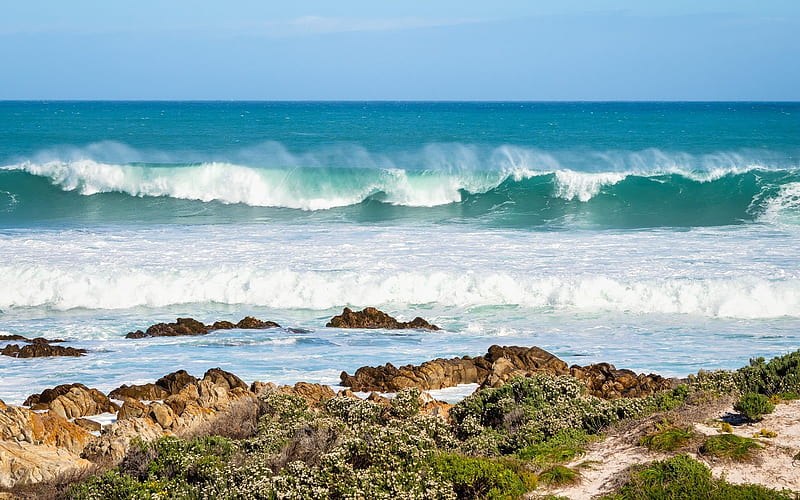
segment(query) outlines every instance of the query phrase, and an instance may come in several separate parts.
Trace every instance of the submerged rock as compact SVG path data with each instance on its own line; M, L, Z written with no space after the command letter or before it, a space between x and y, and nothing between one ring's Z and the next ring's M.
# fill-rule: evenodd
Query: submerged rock
M210 325L206 325L192 318L177 318L176 323L159 323L149 326L146 331L138 330L126 334L125 338L132 339L138 339L150 337L177 336L184 336L205 335L216 330L224 330L236 328L245 329L256 329L279 328L280 325L271 321L264 321L253 317L247 316L235 324L228 321L217 321Z
M0 335L0 341L20 341L28 343L41 344L60 343L65 341L62 339L46 339L41 337L37 337L32 339L22 336L22 335L13 334L11 335Z
M387 329L417 329L440 330L438 326L431 324L419 316L408 322L400 322L395 318L373 307L367 307L360 311L353 311L349 308L345 307L340 315L334 317L325 325L328 327L340 328Z
M281 326L276 323L271 321L263 321L253 317L247 316L241 320L236 324L236 328L243 329L259 329L278 328Z
M77 357L82 356L88 351L84 349L80 349L71 347L55 346L48 343L32 343L21 347L16 344L10 344L6 346L0 351L0 355L18 358L48 357L61 356L66 356Z

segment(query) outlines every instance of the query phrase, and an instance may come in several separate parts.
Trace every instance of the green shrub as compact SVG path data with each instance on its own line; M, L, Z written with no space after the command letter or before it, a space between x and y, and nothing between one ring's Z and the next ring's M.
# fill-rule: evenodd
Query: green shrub
M686 445L689 441L695 437L695 434L691 427L679 427L671 425L666 423L659 424L654 432L648 434L640 439L639 444L653 451L665 452L674 451Z
M762 358L751 359L749 366L744 367L738 370L741 377L742 392L753 392L769 396L784 393L800 393L800 350L782 356L776 357L767 362Z
M666 460L655 462L632 473L628 482L615 493L604 497L605 500L677 499L686 500L785 500L796 499L795 495L789 492L773 490L761 486L751 485L734 485L712 477L711 472L705 465L685 455L679 455Z
M754 454L761 446L754 440L750 438L741 437L734 434L721 434L708 437L700 449L700 453L707 456L722 458L738 461L744 461L752 458Z
M433 457L432 466L435 474L442 480L452 483L454 491L459 499L516 499L536 487L535 475L517 466L512 466L507 462L483 458L467 457L456 454L440 454Z
M742 375L738 372L726 370L717 370L711 371L701 370L695 375L689 375L688 380L688 386L690 390L697 392L710 392L719 395L735 394L740 391Z
M364 424L372 424L380 421L383 413L383 406L377 403L371 401L345 397L334 397L326 402L324 407L326 412L333 417L340 419L346 423L355 425Z
M111 470L101 475L90 478L84 482L72 485L67 492L67 498L75 500L149 500L153 498L188 498L197 497L196 491L189 484L168 480L156 480L140 481L117 470Z
M558 433L552 437L544 441L530 445L520 450L517 455L520 459L532 461L538 465L543 466L562 463L566 462L584 453L585 447L592 439L586 432L580 429L570 429Z
M416 388L412 388L399 391L394 398L390 400L390 415L400 418L408 418L418 414L421 407L421 391Z
M750 392L743 395L734 405L734 409L745 417L749 422L757 422L763 419L763 415L774 412L774 405L766 395Z

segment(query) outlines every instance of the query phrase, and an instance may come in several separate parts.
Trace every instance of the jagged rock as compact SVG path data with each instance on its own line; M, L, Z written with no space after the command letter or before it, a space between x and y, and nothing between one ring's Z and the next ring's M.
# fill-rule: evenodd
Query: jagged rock
M236 324L233 323L229 321L222 320L222 321L215 321L211 327L212 330L224 330L237 328Z
M59 356L74 356L72 357L82 356L88 351L84 349L79 349L71 347L55 346L48 343L31 343L20 348L18 344L10 344L4 347L0 352L1 355L18 358L48 357Z
M151 418L164 429L169 429L175 422L175 414L169 406L161 403L154 403L150 405L150 410L148 416Z
M80 451L92 437L88 432L62 417L51 412L37 413L26 408L10 406L0 412L0 440L22 441L33 444L49 445L64 448L73 453L80 453Z
M313 407L317 407L332 398L336 396L332 388L326 385L303 382L299 382L292 386L282 386L277 389L281 392L296 395L304 398L309 406Z
M117 414L117 421L122 420L145 417L149 412L149 405L142 402L137 399L131 398L127 398L124 402Z
M587 385L590 394L600 397L611 399L622 397L643 397L662 390L671 389L675 384L675 380L667 379L655 374L637 374L631 370L617 369L613 365L606 363L599 363L582 367L576 365L570 368L570 375L583 381Z
M247 316L235 324L229 321L217 321L210 325L206 325L192 318L177 318L176 323L158 323L151 326L145 331L137 330L133 332L129 332L125 337L131 339L139 339L149 337L171 336L204 335L216 330L221 330L237 328L244 329L263 329L281 327L277 323L270 321L263 321L253 317Z
M108 397L96 389L91 389L82 384L62 384L51 389L47 389L41 393L29 396L24 403L36 410L47 409L65 418L74 418L110 412L114 413L120 408L110 401Z
M236 328L245 329L257 329L278 328L281 326L275 322L269 321L263 321L253 317L247 316L241 320L236 324Z
M250 391L256 395L260 395L267 392L276 390L277 388L276 384L270 382L254 381L250 387Z
M191 402L195 402L199 397L199 391L196 382L187 385L178 392L165 399L164 403L170 406L176 414L182 414L187 405Z
M426 362L419 366L407 365L397 368L390 363L377 367L360 367L352 377L343 371L340 377L342 386L349 387L355 391L361 391L396 392L405 388L415 387L424 390L440 389L461 384L476 383L484 378L489 370L489 364L482 358L463 357L450 359L437 359Z
M157 424L148 418L133 418L118 421L102 429L100 437L92 440L84 449L80 456L97 464L112 466L119 463L129 450L131 441L135 438L145 442L152 441L164 435L164 430Z
M88 419L84 418L75 418L73 423L86 430L90 432L99 432L101 429L101 424L93 420Z
M605 363L583 367L574 366L569 369L566 363L550 353L537 347L495 346L490 347L486 355L474 358L435 359L418 365L408 365L397 368L391 364L375 367L360 367L352 376L343 371L341 375L341 385L357 391L395 392L404 388L415 387L425 391L469 383L477 383L484 387L499 387L515 377L530 376L539 373L554 375L571 375L587 384L590 393L605 398L645 396L672 386L672 381L655 375L637 374L629 370L619 370Z
M15 334L9 335L2 334L4 335L0 335L0 341L25 341L29 340L25 337L20 335Z
M232 373L223 370L219 368L212 368L205 373L203 379L209 379L216 385L220 386L228 390L235 388L248 389L247 384L237 376Z
M209 328L202 323L192 318L177 318L176 323L158 323L151 326L144 332L140 330L127 334L125 338L161 337L162 336L180 336L203 335L209 333Z
M552 375L562 375L569 374L568 365L552 354L537 347L530 348L513 346L502 346L492 345L483 358L492 365L486 378L478 383L483 387L499 387L511 379L520 376L528 376L538 373L544 373Z
M63 448L47 445L36 445L26 442L0 441L0 488L6 488L12 490L19 487L47 482L53 482L65 475L87 473L95 468L94 464Z
M414 318L411 322L401 322L389 315L373 307L368 307L360 311L353 311L349 308L345 307L340 315L333 317L326 325L327 327L344 328L354 328L373 329L377 328L388 329L418 329L439 330L440 328L419 317Z
M109 393L109 398L113 399L124 400L128 398L150 401L163 400L171 394L166 389L153 383L139 385L123 385L115 389Z
M62 339L46 339L41 337L37 337L32 339L22 336L22 335L13 334L11 335L0 335L0 341L20 341L28 343L41 344L60 343L65 341Z
M176 394L188 385L196 383L197 379L183 370L179 370L162 377L155 382L156 385L162 388L171 394Z
M0 401L0 411L7 409L7 405L1 400Z

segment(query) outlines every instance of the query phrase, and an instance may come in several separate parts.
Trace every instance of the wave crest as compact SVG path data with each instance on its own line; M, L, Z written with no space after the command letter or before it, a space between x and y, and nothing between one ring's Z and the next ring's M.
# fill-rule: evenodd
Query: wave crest
M204 303L243 304L284 309L303 308L323 310L349 305L431 304L446 307L499 306L514 305L528 308L564 310L579 312L608 311L630 313L690 314L711 317L752 318L800 317L800 280L771 281L758 278L626 281L600 275L571 278L553 277L521 277L503 273L482 274L438 272L430 273L401 272L393 275L278 270L209 268L174 272L127 269L112 273L95 272L90 269L59 269L41 265L20 267L3 265L0 270L8 285L0 289L0 308L21 307L45 307L63 310L78 308L95 309L125 309L135 307L162 307L179 304Z

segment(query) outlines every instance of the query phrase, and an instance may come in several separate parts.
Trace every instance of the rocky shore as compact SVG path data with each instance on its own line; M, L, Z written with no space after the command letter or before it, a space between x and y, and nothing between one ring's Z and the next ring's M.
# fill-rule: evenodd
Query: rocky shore
M573 498L593 498L615 493L617 498L795 498L800 488L800 474L791 467L800 457L800 422L791 416L800 408L800 351L769 362L757 360L737 371L702 372L681 381L617 368L607 363L568 366L563 360L538 347L492 345L482 356L431 360L419 365L362 367L341 375L341 389L303 381L287 387L259 381L249 383L217 367L197 376L180 369L144 385L123 385L106 393L79 383L66 383L29 396L20 407L0 402L0 498L242 498L307 497L516 498L555 494ZM278 325L248 317L236 324L218 321L209 326L188 318L150 326L144 336L203 334L226 328L272 328ZM456 405L435 400L426 391L476 383L476 392ZM667 477L656 486L644 484L644 464L661 471L680 466L694 474L673 482ZM369 318L386 318L368 310L344 313L330 322L368 328ZM733 441L748 452L735 459L711 446L718 441ZM698 482L700 490L686 496L650 488L684 488ZM18 338L29 346L53 347L50 342ZM409 328L427 328L418 319L402 324ZM371 393L363 399L354 393Z

